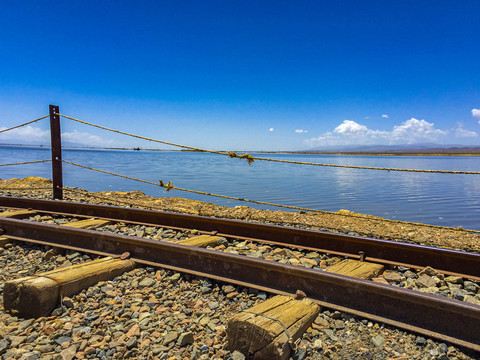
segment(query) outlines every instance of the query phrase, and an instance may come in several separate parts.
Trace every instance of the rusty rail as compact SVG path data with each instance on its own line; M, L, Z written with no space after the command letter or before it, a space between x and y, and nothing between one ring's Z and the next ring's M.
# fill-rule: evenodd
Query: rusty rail
M165 212L109 206L35 199L6 197L0 197L0 206L20 208L31 208L41 211L105 218L120 221L133 222L158 226L195 229L207 232L216 231L219 235L223 236L254 240L277 245L296 247L340 255L352 258L363 259L379 263L400 265L413 268L422 268L428 265L446 274L466 277L471 279L480 280L480 254L399 242L332 233L321 231L300 229L289 227L246 222L241 221Z
M6 236L12 239L56 246L104 255L118 255L128 251L135 261L207 277L248 287L257 288L278 294L292 294L298 289L303 290L307 295L322 305L437 338L479 352L478 335L480 331L480 306L360 279L289 265L210 250L128 236L103 233L91 230L78 229L14 219L0 218L0 226Z

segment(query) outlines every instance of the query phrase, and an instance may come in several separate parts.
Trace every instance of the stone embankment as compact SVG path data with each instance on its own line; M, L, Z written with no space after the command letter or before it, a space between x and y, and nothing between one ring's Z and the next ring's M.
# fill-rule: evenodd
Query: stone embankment
M227 351L225 326L231 315L266 300L270 294L157 268L139 267L112 280L99 283L70 298L64 298L61 305L50 316L36 319L25 319L6 313L0 305L0 359L165 359L169 360L210 359L245 359L241 353ZM418 225L386 222L382 219L368 216L350 217L339 214L319 214L264 211L243 207L227 208L180 198L156 198L148 197L139 192L119 193L107 192L91 194L81 190L65 192L68 200L119 205L125 205L130 202L143 207L221 217L351 233L388 239L434 245L478 252L478 235L459 230L422 227ZM468 355L453 346L340 312L324 309L302 338L294 359L473 359L475 355ZM0 303L5 281L90 260L95 257L80 253L18 243L12 243L0 249ZM433 269L427 268L420 272L402 268L394 268L384 273L382 280L392 284L473 302L480 297L478 282L452 277L444 277ZM310 252L296 251L229 239L229 243L220 243L216 249L225 251L313 268L323 268L342 259ZM107 225L101 230L153 238L159 240L180 240L189 234L166 229L120 225ZM27 180L0 180L0 195L47 197L52 196L50 191L2 191L1 188L23 186L27 188L50 185L46 181L39 179Z

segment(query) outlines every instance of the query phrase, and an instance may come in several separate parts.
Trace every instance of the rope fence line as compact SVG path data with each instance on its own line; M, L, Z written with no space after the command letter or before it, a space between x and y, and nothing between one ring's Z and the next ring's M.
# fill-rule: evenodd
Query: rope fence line
M233 151L218 151L210 150L188 146L146 137L125 132L90 123L61 114L57 113L54 114L68 119L74 121L105 130L124 135L194 151L203 152L227 156L231 158L245 159L250 166L256 160L291 164L308 165L330 167L375 170L406 172L453 174L470 174L479 175L480 171L431 170L375 167L330 164L285 160L259 157L255 157L247 153L241 154L240 155ZM374 221L376 217L353 213L345 213L320 210L253 200L182 188L174 186L169 180L166 184L161 180L157 183L114 173L86 166L63 160L60 161L76 166L118 177L140 182L165 188L167 192L171 190L176 190L244 202L310 212L315 213L357 218ZM433 228L445 229L457 231L464 231L472 233L480 233L480 230L467 229L426 224L380 218L377 220L382 221ZM0 191L40 191L51 190L50 186L48 187L34 187L26 188L16 187L4 188L0 187ZM0 133L9 131L37 122L52 115L46 115L25 123L6 129L0 130ZM132 205L139 205L132 201L124 201L93 195L86 191L82 193L89 196L101 198L108 201ZM0 166L6 166L23 165L39 163L52 162L51 158L45 160L41 160L4 164L0 164ZM73 192L81 192L64 187L65 190ZM155 209L152 205L148 207Z
M253 159L257 160L275 162L295 164L304 165L311 165L327 167L344 168L359 169L374 170L402 172L430 173L447 174L459 174L480 175L480 171L467 171L445 170L439 170L417 169L396 168L374 167L359 166L347 165L327 164L321 163L315 163L295 161L284 160L264 158L255 158Z
M297 161L276 159L259 157L255 157L247 153L240 155L233 151L223 152L225 151L216 151L193 147L155 139L133 134L91 123L61 114L55 114L73 121L112 132L140 139L159 143L177 147L194 151L209 153L227 156L233 158L245 159L251 165L255 160L291 164L316 166L340 168L359 169L385 171L427 173L448 174L459 174L480 175L480 171L467 171L445 170L412 169L396 168L374 167L345 165L318 163Z
M123 175L94 168L64 160L62 162L79 167L106 174L127 179L144 183L157 186L162 187L166 189L166 191L175 190L199 194L203 195L216 197L240 201L272 206L287 208L292 209L313 212L324 212L320 210L318 210L286 205L276 204L272 203L246 199L242 198L233 197L205 192L201 191L182 188L172 185L170 180L166 185L161 179L158 183Z
M146 137L125 132L118 130L113 129L99 125L91 123L78 119L57 113L56 115L63 117L70 120L94 127L100 128L100 129L120 134L140 139L159 143L177 147L201 152L207 152L222 155L229 155L224 152L202 149L193 147L169 142L155 139Z
M0 129L0 133L1 133L13 130L17 128L19 128L41 120L46 118L50 116L51 115L46 115L42 117L36 119L19 125L9 128L1 130Z
M79 167L98 172L135 181L142 182L148 184L162 187L167 190L165 191L176 190L194 193L204 195L217 197L234 200L259 204L278 207L311 212L315 213L332 215L357 218L365 220L376 220L375 217L370 217L353 213L343 213L292 206L265 202L233 197L194 190L186 189L177 187L171 184L171 180L166 184L161 180L157 183L153 182L110 172L63 160L62 162ZM447 230L462 231L473 233L480 233L480 230L466 229L459 227L450 227L435 225L411 222L399 220L395 220L383 218L377 220L391 223L420 226L430 228ZM112 201L112 198L107 200Z
M49 159L45 159L47 160L40 160L34 161L22 162L6 164L0 164L0 166L8 166L23 165L39 163L51 162L53 160Z

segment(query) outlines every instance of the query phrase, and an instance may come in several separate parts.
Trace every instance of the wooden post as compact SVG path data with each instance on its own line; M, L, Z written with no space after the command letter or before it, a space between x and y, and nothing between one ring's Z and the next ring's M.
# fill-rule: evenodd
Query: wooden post
M61 200L63 199L63 186L62 163L61 133L60 126L60 121L59 110L59 106L53 105L49 105L50 117L51 146L52 152L52 169L53 191L53 198Z

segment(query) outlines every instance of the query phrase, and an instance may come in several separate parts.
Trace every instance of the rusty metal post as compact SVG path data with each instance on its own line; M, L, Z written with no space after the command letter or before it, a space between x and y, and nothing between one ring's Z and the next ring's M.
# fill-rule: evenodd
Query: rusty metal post
M53 198L61 200L63 199L63 186L62 163L61 133L60 126L60 121L59 110L59 106L53 105L49 105L50 117L51 146L52 154L52 169L53 191Z

